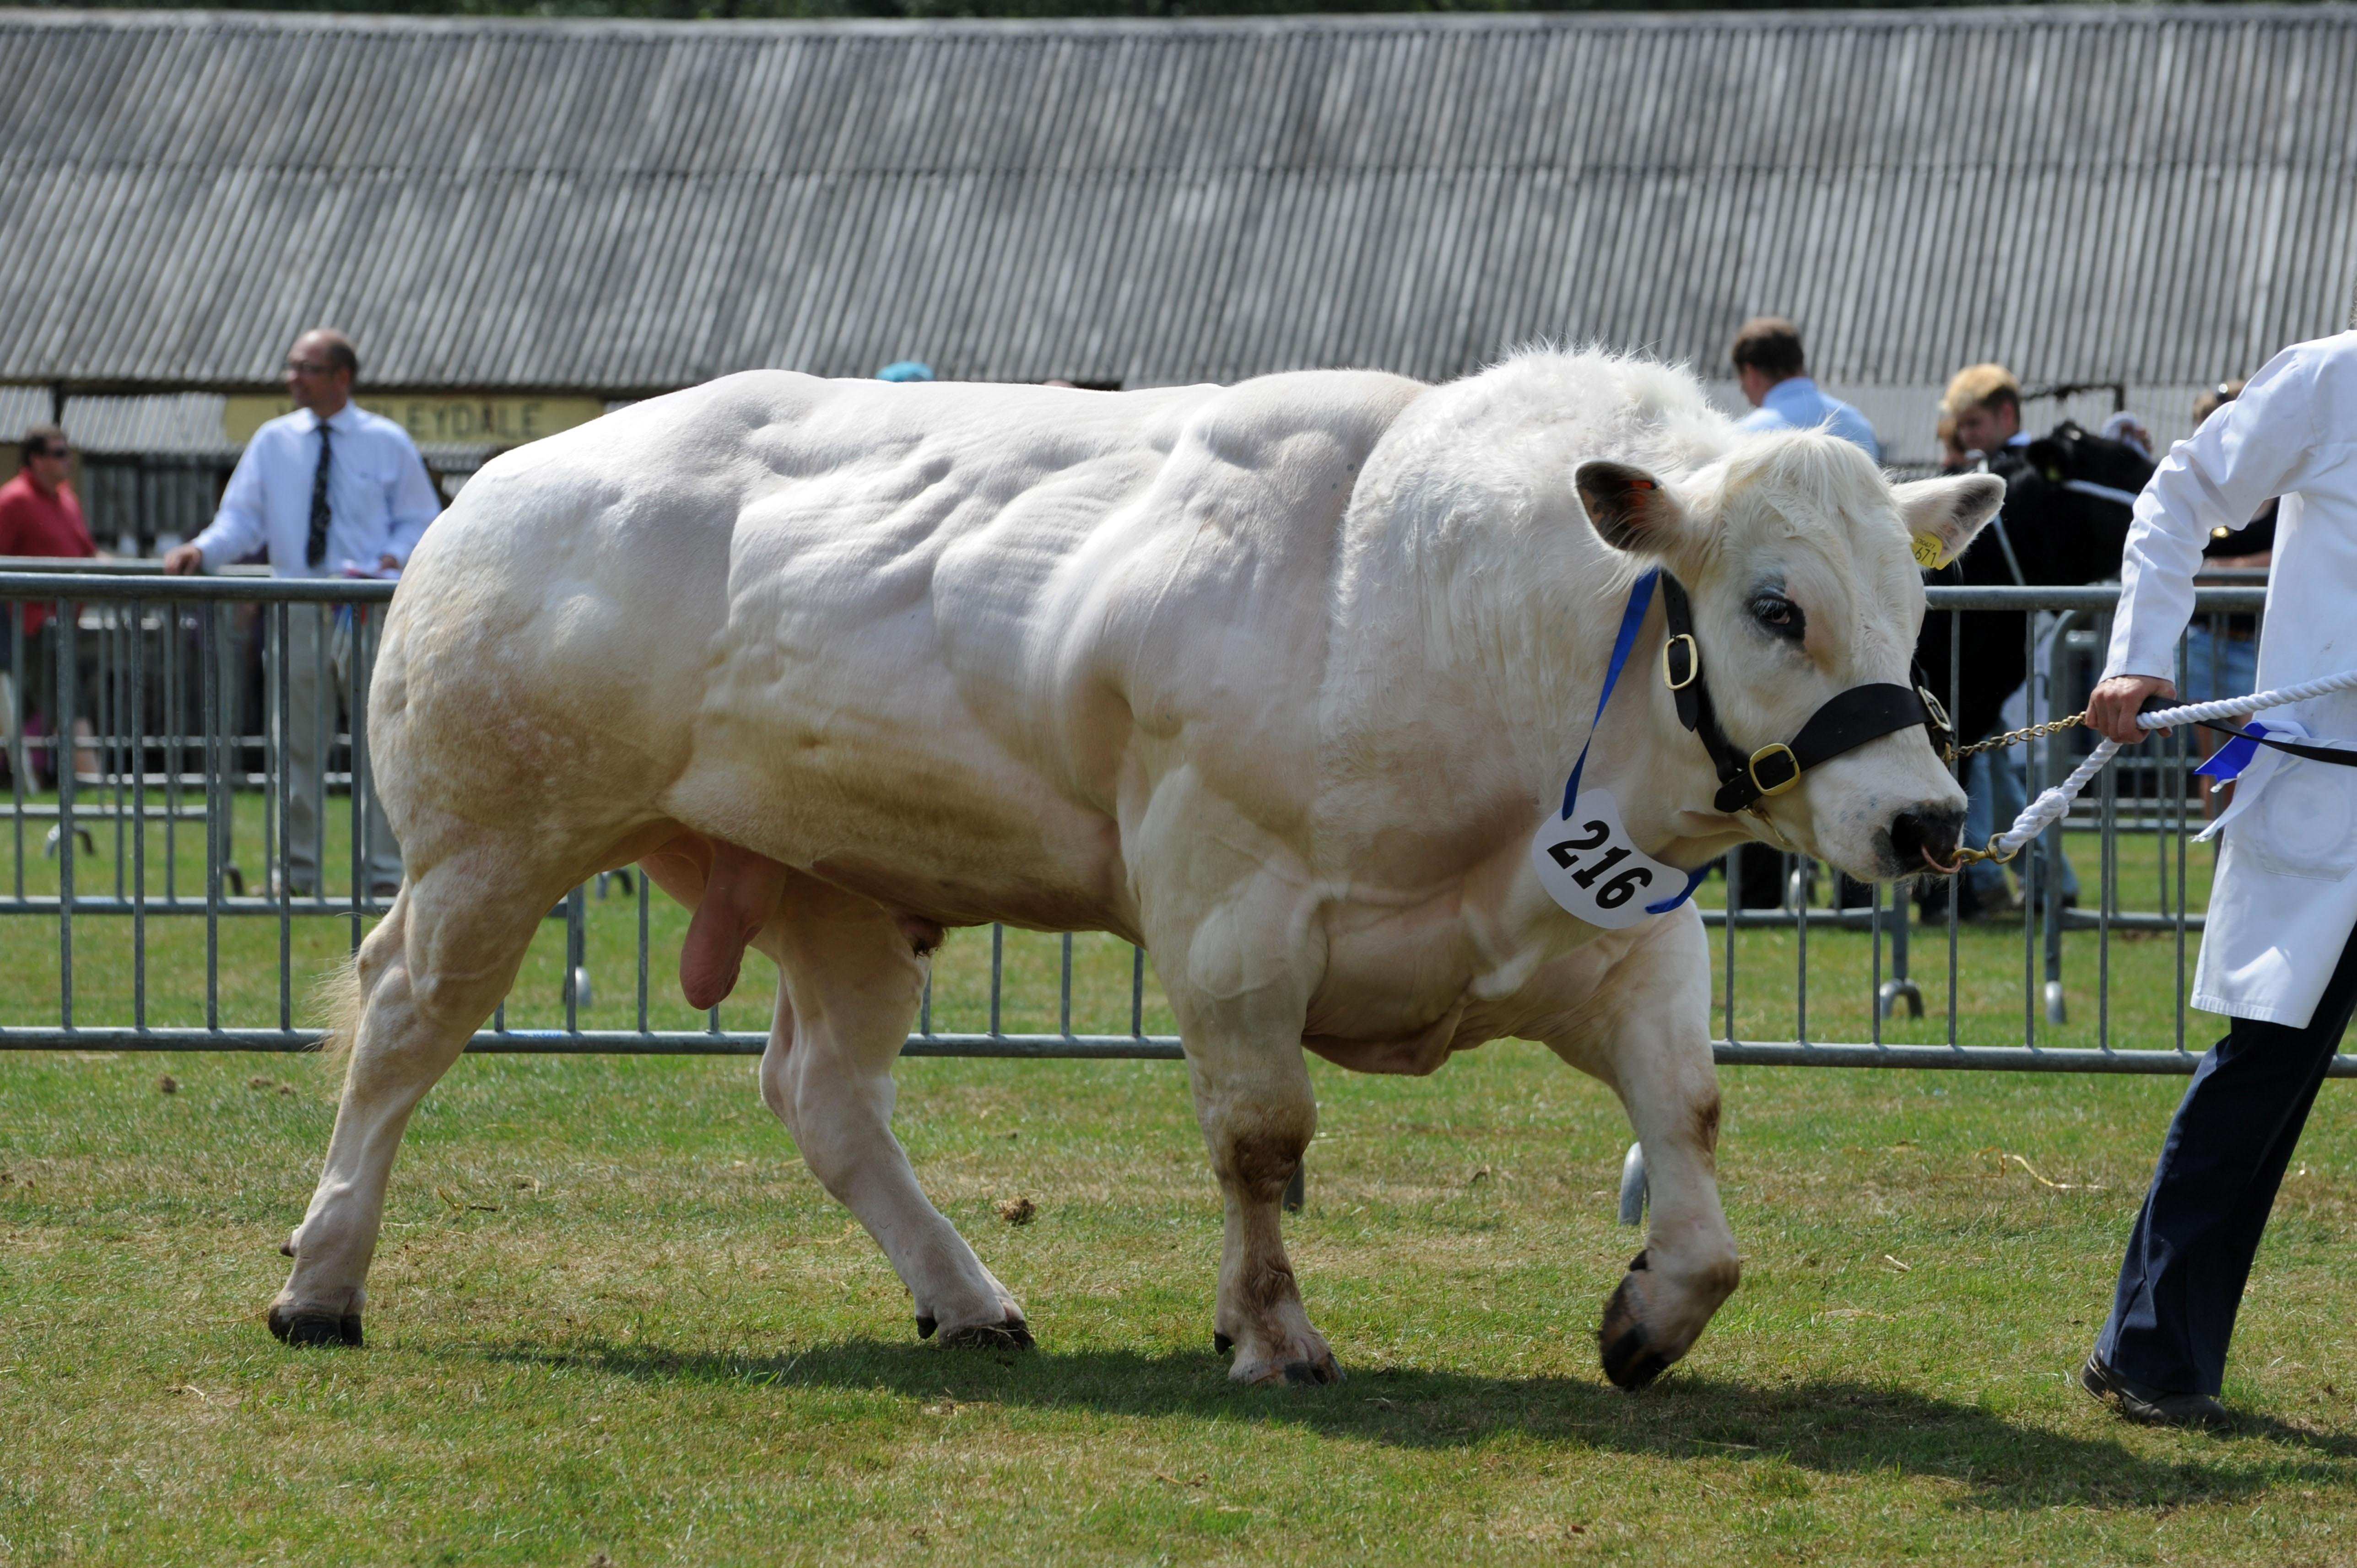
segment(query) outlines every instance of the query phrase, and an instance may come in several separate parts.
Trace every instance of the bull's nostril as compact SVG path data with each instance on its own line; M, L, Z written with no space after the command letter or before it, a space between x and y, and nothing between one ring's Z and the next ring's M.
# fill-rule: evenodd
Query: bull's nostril
M1953 862L1958 844L1963 815L1948 808L1904 811L1894 819L1889 832L1894 853L1901 867L1911 869L1925 864L1945 866Z

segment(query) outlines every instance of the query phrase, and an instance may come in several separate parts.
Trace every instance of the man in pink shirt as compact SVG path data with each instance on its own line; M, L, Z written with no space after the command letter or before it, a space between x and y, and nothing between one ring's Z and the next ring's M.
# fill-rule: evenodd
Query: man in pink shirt
M0 489L0 556L88 558L98 554L68 478L71 449L63 431L54 424L36 424L22 436L22 470ZM38 718L37 733L55 733L59 632L50 605L36 601L24 603L25 660L21 707L28 721ZM99 765L95 753L85 746L80 762L83 772L94 772ZM91 733L88 716L78 716L74 728L86 740ZM77 681L78 695L87 683Z

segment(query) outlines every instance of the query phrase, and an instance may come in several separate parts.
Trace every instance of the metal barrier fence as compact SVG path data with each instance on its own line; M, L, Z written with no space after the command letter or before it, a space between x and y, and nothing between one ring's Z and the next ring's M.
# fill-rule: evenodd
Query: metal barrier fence
M372 892L371 861L387 854L366 768L365 682L390 584L250 577L167 578L124 564L109 573L1 573L11 866L0 900L11 933L0 953L54 948L55 1018L0 1022L0 1049L307 1050L319 1036L301 1020L303 977L327 950L350 950L384 903ZM2093 844L2093 908L2047 895L2061 875L2062 828L2021 858L2018 960L2006 928L1965 927L1952 898L1943 920L1920 924L1899 887L1855 888L1788 854L1768 908L1747 898L1742 857L1729 857L1720 906L1703 912L1714 933L1716 1053L1722 1063L2181 1073L2196 1065L2186 1020L2187 935L2201 927L2186 840L2201 810L2190 783L2190 736L2153 740L2107 773L2067 827ZM573 892L550 916L563 929L563 961L542 1006L562 1022L511 1024L519 993L469 1045L477 1052L734 1055L763 1050L767 1029L726 1029L717 1007L695 1029L661 1026L669 1004L650 980L655 912L645 879L624 872ZM1098 938L1013 938L1058 945L1052 986L1043 967L1011 990L1008 930L992 927L988 964L948 1008L986 1026L947 1028L931 990L907 1055L1006 1058L1178 1058L1178 1040L1147 1026L1161 1011L1141 953ZM1932 588L1932 607L1971 614L2032 614L2024 624L2033 722L2082 705L2089 640L2106 637L2114 588ZM594 935L602 948L627 912L632 1004L619 1027L592 1020ZM2201 590L2212 650L2252 634L2222 619L2261 610L2263 589ZM2027 789L2033 794L2076 762L2083 731L2029 747ZM2020 974L2020 993L1994 1007L1964 1004L1969 953L1975 977L1999 960ZM2149 840L2150 908L2123 907L2124 841ZM1945 1019L1923 1017L1923 942L1944 937ZM2092 1024L2072 1021L2065 962L2092 966ZM1052 996L1057 1025L1026 1031L1009 1022ZM1076 974L1087 980L1078 1011L1124 1012L1112 1028L1076 1023ZM1813 1038L1812 1007L1821 1026L1829 1010L1859 1038ZM19 956L0 972L0 987L21 991L30 972ZM94 986L81 943L113 954ZM1812 989L1812 969L1843 971L1837 984ZM1789 975L1757 973L1789 947ZM2152 998L2165 989L2169 1004L2156 1026Z

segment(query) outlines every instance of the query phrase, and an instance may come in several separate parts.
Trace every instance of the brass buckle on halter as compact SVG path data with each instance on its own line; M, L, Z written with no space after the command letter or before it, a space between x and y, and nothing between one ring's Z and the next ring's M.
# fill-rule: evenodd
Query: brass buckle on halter
M1753 753L1747 765L1752 787L1764 798L1775 796L1792 789L1800 780L1802 768L1790 746L1783 743L1772 743ZM1772 761L1779 753L1781 757L1783 767L1789 770L1781 779L1771 784L1761 778L1760 766L1763 760Z
M1953 733L1953 726L1944 707L1927 688L1918 685L1915 689L1919 700L1923 703L1935 729L1946 733Z
M1681 633L1668 638L1663 646L1662 659L1664 682L1672 692L1681 691L1693 684L1699 675L1700 664L1698 646L1692 635ZM1677 674L1672 654L1682 643L1684 649L1685 673L1682 677Z

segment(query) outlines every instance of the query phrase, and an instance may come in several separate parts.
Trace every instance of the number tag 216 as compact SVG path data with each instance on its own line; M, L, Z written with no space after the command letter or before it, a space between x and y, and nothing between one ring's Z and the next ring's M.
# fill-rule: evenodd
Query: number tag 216
M1543 886L1552 899L1577 918L1600 928L1620 930L1648 918L1648 905L1676 894L1687 885L1688 873L1648 856L1635 845L1622 822L1616 800L1609 789L1596 786L1580 791L1569 821L1549 813L1532 842L1531 862Z

